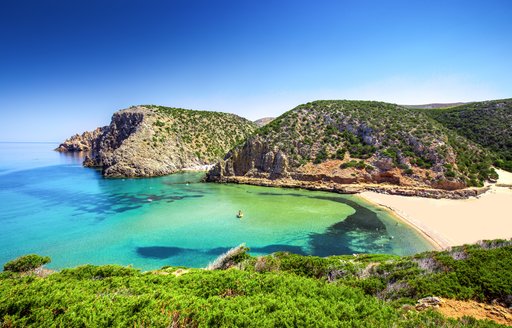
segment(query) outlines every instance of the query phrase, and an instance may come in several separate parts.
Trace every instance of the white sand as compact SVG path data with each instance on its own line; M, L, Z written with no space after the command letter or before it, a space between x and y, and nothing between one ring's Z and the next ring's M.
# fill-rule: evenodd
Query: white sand
M512 173L501 170L497 170L499 177L498 183L491 186L490 190L479 197L461 200L441 199L435 199L390 195L373 192L364 192L359 195L371 202L381 205L390 209L403 219L419 230L437 244L440 248L476 242L483 239L512 238L512 179Z

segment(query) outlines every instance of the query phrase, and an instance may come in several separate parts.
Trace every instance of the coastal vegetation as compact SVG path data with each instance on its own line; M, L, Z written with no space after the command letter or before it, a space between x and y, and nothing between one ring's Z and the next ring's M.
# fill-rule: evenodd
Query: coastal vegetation
M8 262L4 266L4 271L17 272L26 272L35 269L51 262L50 258L46 256L40 256L36 254L31 254L23 256Z
M233 114L209 111L192 110L152 105L146 105L145 107L156 110L157 117L153 124L154 126L154 133L151 140L145 140L153 146L157 147L162 144L169 138L175 138L180 140L180 146L183 150L187 149L195 153L199 160L205 163L211 163L224 157L224 156L230 148L241 143L256 130L256 124Z
M280 159L278 168L273 167L264 160L255 167L258 172L267 173L279 172L279 176L285 176L284 171L291 173L298 172L308 175L318 172L330 176L352 176L353 182L370 182L391 181L390 177L402 184L447 189L457 189L474 186L481 187L485 181L496 179L497 175L492 167L493 158L489 151L448 128L422 111L393 104L371 101L326 100L312 102L301 105L285 113L259 129L242 145L235 147L227 157L228 164L226 171L233 165L235 175L255 174L248 164L251 160L258 163L260 157L275 158L286 158L286 162ZM255 152L256 145L260 145L261 153Z
M28 326L123 326L184 327L231 326L258 327L293 326L340 327L498 327L495 323L466 317L456 320L447 318L432 310L418 311L412 306L418 298L432 295L463 300L470 299L487 302L493 301L508 306L512 305L512 243L504 239L457 247L443 252L429 252L407 257L372 255L333 256L325 258L279 253L255 258L243 254L246 250L243 246L224 256L218 263L232 263L228 270L225 265L211 267L211 270L170 267L144 273L131 267L87 265L54 273L46 277L40 277L34 274L6 271L0 274L0 318L3 327Z
M497 100L471 103L444 109L435 109L425 110L426 113L437 121L461 135L469 139L487 149L493 154L494 165L508 171L512 171L512 99Z

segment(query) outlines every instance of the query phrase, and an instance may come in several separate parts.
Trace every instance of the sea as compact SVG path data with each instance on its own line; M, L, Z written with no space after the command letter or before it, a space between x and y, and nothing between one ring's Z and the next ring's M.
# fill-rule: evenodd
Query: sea
M51 257L52 261L47 267L57 270L87 264L101 265L106 264L130 265L141 270L152 270L167 266L203 267L231 248L244 243L255 256L281 251L307 255L325 256L342 254L381 253L408 255L432 249L428 241L385 209L371 205L358 196L304 190L202 182L205 172L180 173L157 178L111 179L102 177L100 170L82 167L83 155L75 153L60 153L53 150L58 143L4 143L0 144L0 266L19 256L33 253ZM241 219L236 216L240 210L245 214Z

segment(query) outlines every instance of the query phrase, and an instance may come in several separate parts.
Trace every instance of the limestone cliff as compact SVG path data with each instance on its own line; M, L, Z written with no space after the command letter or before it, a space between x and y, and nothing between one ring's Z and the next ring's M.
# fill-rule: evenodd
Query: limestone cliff
M420 111L386 103L359 101L317 101L296 107L260 129L243 144L232 149L208 174L208 180L249 183L263 179L289 181L288 185L296 185L297 181L328 183L339 185L350 184L389 184L408 187L456 190L471 186L480 186L495 175L487 152L466 139L453 133Z
M111 124L102 129L101 133L90 141L90 152L84 162L84 166L101 168L104 176L109 177L140 177L159 176L173 173L182 169L193 166L212 164L221 159L228 150L244 140L256 127L252 122L232 114L213 112L189 110L156 106L136 106L113 113Z

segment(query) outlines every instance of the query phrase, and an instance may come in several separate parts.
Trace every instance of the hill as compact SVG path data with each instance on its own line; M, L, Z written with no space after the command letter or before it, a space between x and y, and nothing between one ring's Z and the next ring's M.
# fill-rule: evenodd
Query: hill
M461 318L457 320L444 317L441 313L450 313L453 304L468 304L464 300L479 301L477 308L489 318L504 324L512 324L512 315L507 308L512 305L512 249L510 241L491 241L457 247L449 251L424 253L409 257L381 255L336 256L324 258L280 253L255 258L247 255L244 247L238 247L214 263L222 265L209 270L166 267L152 272L141 272L131 267L87 265L54 273L39 269L26 271L49 260L33 255L13 261L5 266L6 271L0 273L0 326L5 327L48 327L52 326L75 327L147 327L414 327L500 327L496 323L463 316L463 310L455 314ZM437 298L416 300L433 295ZM423 310L426 307L440 311Z
M460 102L456 102L458 103L433 103L429 104L413 105L403 105L403 107L404 107L412 109L437 109L448 108L457 106L465 104L466 103Z
M504 99L492 101L477 102L446 109L438 110L430 110L424 111L430 116L447 127L453 130L485 148L491 151L494 155L494 159L495 165L509 171L512 171L512 99Z
M259 119L253 122L259 127L261 127L266 125L273 121L276 118L272 117L266 117Z
M329 184L334 189L347 184L376 184L385 183L401 186L454 190L472 186L482 186L485 181L496 178L496 174L491 167L492 161L489 153L476 144L450 130L421 111L381 102L343 100L339 101L317 101L301 105L275 119L269 124L259 129L245 143L234 148L208 175L210 181L237 181L250 183L263 179L267 182L272 180L284 185L302 181Z
M221 159L229 149L242 142L256 129L256 124L233 114L214 112L190 110L151 105L147 106L136 106L114 113L110 125L101 129L95 138L77 140L78 135L58 147L62 150L73 150L74 144L85 144L79 150L86 150L90 149L90 153L84 162L84 166L101 168L104 176L111 177L133 177L166 175L185 168L212 164Z

